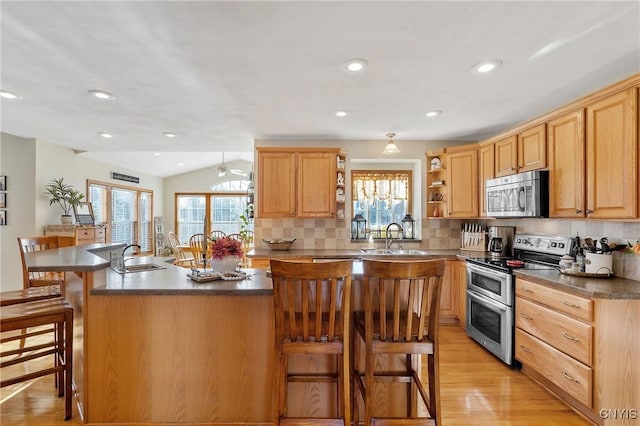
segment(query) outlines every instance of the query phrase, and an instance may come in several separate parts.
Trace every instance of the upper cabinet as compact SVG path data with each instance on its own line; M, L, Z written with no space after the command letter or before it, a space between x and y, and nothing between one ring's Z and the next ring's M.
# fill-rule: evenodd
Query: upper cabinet
M584 109L580 108L576 111L565 114L548 122L548 149L549 171L549 217L555 217L577 218L584 217L585 211L585 147L584 124Z
M336 217L336 200L338 193L337 156L340 150L336 148L257 148L258 156L257 193L258 202L257 211L257 217L262 218L291 217L315 218L324 217ZM342 177L346 183L346 174Z
M512 135L495 141L495 177L505 176L527 171L541 169L546 167L546 151L547 147L546 134L546 126L544 123L522 131L518 134Z
M481 143L478 150L479 160L478 164L479 170L478 169L479 181L479 210L480 216L486 216L485 196L486 186L486 181L495 178L495 143Z
M518 173L541 169L547 167L547 144L546 125L544 123L525 130L518 134Z
M478 152L477 145L472 145L458 146L451 148L447 148L447 188L449 195L447 203L448 213L448 217L453 218L473 218L478 217Z
M638 216L638 157L638 121L637 88L633 87L606 97L587 106L586 111L586 140L587 200L586 215L590 218L634 218Z
M511 135L511 136L495 141L495 177L499 177L514 174L517 172L517 135Z

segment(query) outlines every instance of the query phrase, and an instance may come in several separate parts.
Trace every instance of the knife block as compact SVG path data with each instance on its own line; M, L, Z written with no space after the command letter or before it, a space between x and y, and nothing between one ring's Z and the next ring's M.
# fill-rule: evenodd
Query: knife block
M474 251L486 251L486 232L471 232L461 231L461 250Z

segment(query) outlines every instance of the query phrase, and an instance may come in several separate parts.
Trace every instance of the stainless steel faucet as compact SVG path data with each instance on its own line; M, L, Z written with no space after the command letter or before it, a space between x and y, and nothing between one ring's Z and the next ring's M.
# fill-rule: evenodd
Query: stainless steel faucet
M125 258L125 252L130 248L135 247L140 250L141 248L141 246L137 244L129 244L131 245L127 245L122 251L121 256L121 268L123 269L125 268L125 264L127 260L133 259L133 257Z
M386 230L385 247L386 249L390 249L394 242L393 238L392 238L390 230L393 227L397 228L401 236L402 230L402 226L397 223L391 223L387 226Z

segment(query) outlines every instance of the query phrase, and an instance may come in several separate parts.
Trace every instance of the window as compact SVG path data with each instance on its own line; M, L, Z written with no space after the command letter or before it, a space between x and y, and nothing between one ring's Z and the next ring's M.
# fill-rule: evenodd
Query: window
M251 181L245 180L235 180L213 185L210 193L186 194L176 194L176 233L180 241L184 243L188 242L191 235L204 232L204 218L209 221L208 231L220 230L228 234L240 232L243 225L242 216L246 216L247 206L247 190ZM252 222L244 228L252 231Z
M387 225L394 222L400 224L405 215L411 211L411 193L412 171L390 171L356 170L351 172L352 182L353 215L360 214L367 220L368 231L376 238L385 238Z
M88 181L88 188L89 200L92 204L96 223L104 223L108 225L109 241L114 243L137 244L141 246L140 253L149 253L153 251L153 230L152 226L153 208L153 191L92 181Z

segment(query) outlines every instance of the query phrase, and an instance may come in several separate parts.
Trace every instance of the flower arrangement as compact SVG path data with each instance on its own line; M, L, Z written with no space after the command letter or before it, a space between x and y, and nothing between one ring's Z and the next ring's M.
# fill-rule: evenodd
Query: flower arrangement
M207 248L207 257L210 259L221 259L228 256L233 256L242 257L244 253L241 242L237 240L231 238L225 237L219 237L211 240Z

